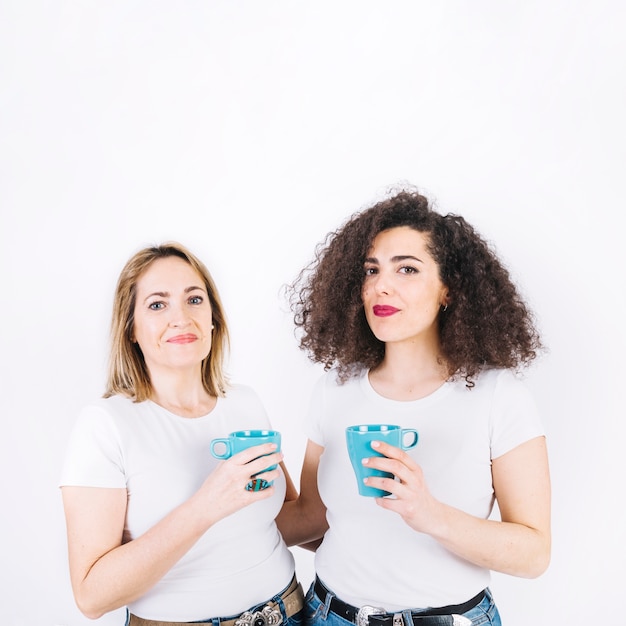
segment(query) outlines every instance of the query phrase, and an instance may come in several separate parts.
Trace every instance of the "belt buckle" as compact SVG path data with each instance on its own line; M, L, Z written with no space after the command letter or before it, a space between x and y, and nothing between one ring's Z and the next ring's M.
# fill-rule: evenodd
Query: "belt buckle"
M235 622L235 626L279 626L283 621L281 611L275 606L271 606L267 604L259 611L245 611Z
M372 615L381 615L386 613L386 610L383 608L366 605L360 608L357 613L356 618L356 626L369 626L369 617Z

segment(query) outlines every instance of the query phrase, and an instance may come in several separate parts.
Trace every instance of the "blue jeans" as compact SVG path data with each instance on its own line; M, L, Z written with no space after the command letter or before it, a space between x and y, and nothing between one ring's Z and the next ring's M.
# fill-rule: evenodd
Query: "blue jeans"
M316 595L312 584L306 596L304 612L305 626L354 626L351 622L330 611L328 606L322 603L318 596ZM473 626L501 626L501 621L499 613L489 589L486 589L484 598L477 606L462 615L471 620ZM330 602L331 594L327 598L327 604Z

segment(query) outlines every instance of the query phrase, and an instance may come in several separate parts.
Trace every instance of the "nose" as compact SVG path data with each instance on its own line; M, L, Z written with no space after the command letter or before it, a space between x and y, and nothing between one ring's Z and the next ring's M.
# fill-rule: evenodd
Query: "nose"
M189 324L190 319L188 314L184 307L170 307L170 314L169 325L173 328L179 328L184 327Z
M374 289L376 294L385 295L389 295L392 290L392 284L389 276L383 271L379 269L379 272L374 276L373 285L372 285Z

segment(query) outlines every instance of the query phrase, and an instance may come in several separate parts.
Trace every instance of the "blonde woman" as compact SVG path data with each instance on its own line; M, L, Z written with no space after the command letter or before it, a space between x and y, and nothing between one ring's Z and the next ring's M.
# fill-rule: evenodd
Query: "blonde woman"
M214 622L234 626L284 623L295 626L301 621L302 591L295 578L293 557L279 534L274 520L285 499L296 495L274 444L256 446L220 462L210 455L210 441L239 429L269 429L270 423L258 396L247 386L230 384L224 372L224 360L230 342L225 315L214 281L201 261L181 244L171 243L139 250L127 263L119 276L113 307L110 369L104 397L83 408L70 440L61 482L67 528L71 582L77 606L90 619L127 606L127 626L165 626L177 624ZM277 463L278 467L264 475L274 485L257 491L247 489L252 476Z

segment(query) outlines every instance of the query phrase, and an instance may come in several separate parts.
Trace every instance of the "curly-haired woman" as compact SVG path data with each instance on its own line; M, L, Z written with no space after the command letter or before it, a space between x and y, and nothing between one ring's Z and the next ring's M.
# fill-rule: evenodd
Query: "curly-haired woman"
M315 556L316 578L307 596L306 616L316 626L368 625L500 624L500 617L489 588L491 570L528 578L542 575L550 560L550 481L544 432L535 405L518 372L535 358L542 346L531 315L505 268L489 245L462 216L438 213L424 196L413 190L404 190L353 216L318 248L315 258L291 286L290 295L302 349L326 370L314 389L309 414L309 437L302 470L299 499L285 503L277 521L288 545L320 545ZM391 497L367 498L358 494L346 446L345 429L352 424L396 424L419 431L419 444L408 452L382 442L372 444L379 454L364 461L368 466L394 476L366 478L366 485L389 492ZM491 515L496 503L500 513Z

